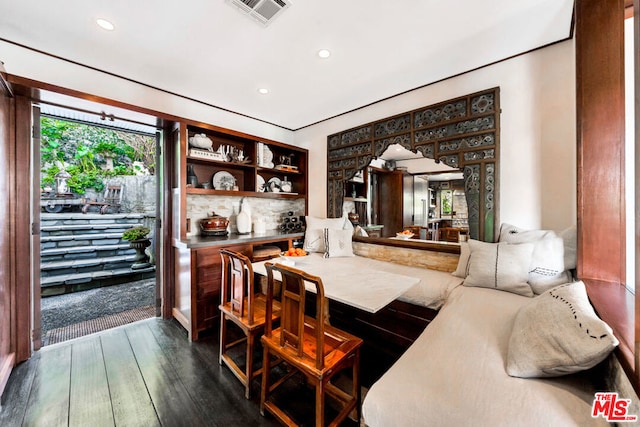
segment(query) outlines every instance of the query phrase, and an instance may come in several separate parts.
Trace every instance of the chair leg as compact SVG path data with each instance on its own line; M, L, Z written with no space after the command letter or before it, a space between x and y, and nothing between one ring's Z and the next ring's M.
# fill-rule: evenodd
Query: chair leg
M265 414L265 403L269 397L269 385L270 373L269 354L269 350L267 345L263 345L264 349L263 356L261 387L260 410L260 413L263 417Z
M325 381L327 381L323 378L316 383L315 392L316 396L315 397L315 423L316 427L324 427L325 423L324 409L325 397Z
M221 324L220 327L220 337L219 360L219 364L222 365L223 363L223 356L226 352L227 339L226 336L226 324L225 315L224 313L220 313Z
M352 373L352 389L353 395L356 399L355 406L355 420L360 423L361 415L361 398L360 375L360 350L357 348L353 362Z
M254 333L248 332L247 337L247 348L246 363L245 372L246 378L245 391L245 395L246 399L250 399L251 390L251 386L253 378L253 358L254 344L255 338Z

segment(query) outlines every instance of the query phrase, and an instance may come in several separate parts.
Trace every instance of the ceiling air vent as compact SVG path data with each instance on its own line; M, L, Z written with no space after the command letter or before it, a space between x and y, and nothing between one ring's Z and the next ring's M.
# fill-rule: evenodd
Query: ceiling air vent
M247 14L259 22L266 26L274 19L281 14L282 11L290 6L289 2L282 0L225 0L229 3L237 6L240 11Z

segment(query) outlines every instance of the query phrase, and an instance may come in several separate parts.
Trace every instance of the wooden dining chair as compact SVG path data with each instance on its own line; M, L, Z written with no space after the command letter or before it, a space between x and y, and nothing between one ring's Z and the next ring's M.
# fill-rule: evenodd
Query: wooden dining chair
M251 393L251 384L253 379L262 373L262 368L254 370L253 356L256 342L256 337L263 332L265 324L266 306L266 295L256 292L254 285L254 276L251 261L243 254L221 248L220 253L222 260L222 282L220 311L221 315L219 364L226 364L245 387L245 397L249 400ZM246 359L244 371L238 366L227 350L246 342ZM227 320L234 323L244 332L244 337L229 343ZM280 315L280 305L277 301L273 301L269 315L271 320L277 320Z
M268 279L266 314L267 320L264 333L261 339L264 351L260 409L261 414L265 415L266 409L282 423L289 426L299 425L276 404L276 400L272 398L272 393L292 376L298 372L304 375L308 384L315 386L315 426L325 426L325 396L330 396L341 404L341 410L329 425L334 426L338 425L351 413L355 413L356 420L360 420L360 384L359 369L360 351L363 341L359 338L340 330L325 323L325 299L322 281L319 277L308 274L300 270L280 264L265 263ZM274 330L270 315L276 306L273 298L274 272L279 272L281 277L281 309L280 326ZM344 391L330 382L334 376L350 366L351 370L351 391ZM272 384L270 361L272 355L288 366L290 371ZM315 318L305 315L305 305L307 296L315 301ZM315 292L306 292L305 281L315 287Z

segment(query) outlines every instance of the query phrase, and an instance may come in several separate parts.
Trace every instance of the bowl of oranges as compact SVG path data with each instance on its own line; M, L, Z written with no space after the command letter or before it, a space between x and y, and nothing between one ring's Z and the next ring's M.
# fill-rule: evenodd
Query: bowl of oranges
M308 256L308 253L304 250L300 248L289 248L288 250L281 253L280 256L283 260L283 264L287 265L292 266L304 259L304 257Z
M414 233L409 230L404 230L401 232L396 233L396 237L400 239L406 240L411 239L414 235Z

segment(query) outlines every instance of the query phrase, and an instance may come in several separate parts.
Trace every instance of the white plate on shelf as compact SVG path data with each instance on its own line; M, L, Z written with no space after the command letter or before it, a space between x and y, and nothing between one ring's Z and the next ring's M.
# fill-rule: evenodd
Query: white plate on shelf
M281 181L278 177L274 177L270 179L269 180L266 185L266 191L273 192L280 192L280 187Z
M226 190L231 191L236 184L236 180L234 176L230 173L226 171L220 171L213 175L212 182L215 190Z
M261 175L257 175L256 184L256 191L259 192L264 192L266 191L265 180Z

